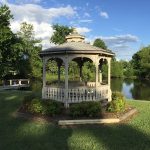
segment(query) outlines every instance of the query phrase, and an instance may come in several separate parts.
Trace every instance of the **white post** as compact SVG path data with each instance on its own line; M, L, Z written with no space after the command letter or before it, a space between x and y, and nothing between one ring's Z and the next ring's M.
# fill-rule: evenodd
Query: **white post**
M69 107L68 102L68 55L65 60L65 107L68 108Z
M100 69L99 78L99 82L102 83L102 71Z
M110 88L111 82L111 58L109 58L108 60L107 58L108 64L108 84Z
M99 73L99 64L98 60L95 64L96 70L96 80L95 85L96 83L96 89L98 87L99 81L98 83Z
M46 85L46 68L45 59L43 57L43 87L47 86Z
M96 93L96 100L98 97L98 90L99 80L98 82L99 74L99 61L97 57L95 62L96 72L96 79L95 83Z
M108 98L109 103L112 99L111 96L112 93L111 92L111 58L107 58L108 66L108 85L109 89L108 90L108 96L109 94Z
M45 88L46 84L46 62L44 58L43 59L43 83L42 94L42 98L46 98Z
M12 80L9 80L10 85L12 85Z
M19 85L21 85L22 84L20 79L19 81Z

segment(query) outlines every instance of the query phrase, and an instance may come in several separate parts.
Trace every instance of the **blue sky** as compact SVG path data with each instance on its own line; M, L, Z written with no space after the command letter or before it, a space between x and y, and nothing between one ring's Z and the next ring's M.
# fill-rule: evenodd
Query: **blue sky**
M143 46L146 46L150 44L150 23L149 19L150 9L150 1L148 0L114 0L51 0L0 0L2 3L6 3L10 8L14 16L14 19L11 23L12 31L17 32L20 28L19 24L24 21L34 24L35 36L42 39L43 49L52 46L49 42L49 38L53 33L52 24L57 23L64 25L72 26L77 28L78 32L86 36L86 41L91 43L97 38L102 38L110 49L115 52L118 59L130 60L133 54Z

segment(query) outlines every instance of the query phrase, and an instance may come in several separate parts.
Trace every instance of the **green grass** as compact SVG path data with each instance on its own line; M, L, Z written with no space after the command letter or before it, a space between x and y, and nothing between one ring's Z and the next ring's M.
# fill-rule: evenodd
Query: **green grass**
M50 123L43 123L30 121L22 118L14 118L12 115L13 111L14 113L20 105L23 97L30 92L16 91L7 91L5 92L0 92L0 150L69 150L67 149L76 150L150 150L150 102L132 101L128 101L129 104L134 106L139 110L139 114L132 119L132 120L127 123L122 124L106 125L91 125L87 126L65 127L60 127Z

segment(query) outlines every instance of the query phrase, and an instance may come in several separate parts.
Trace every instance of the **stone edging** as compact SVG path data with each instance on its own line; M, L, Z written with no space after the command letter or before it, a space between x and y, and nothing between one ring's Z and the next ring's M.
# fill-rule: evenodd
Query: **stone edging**
M126 113L122 116L118 118L103 119L88 119L74 120L60 120L58 121L58 125L74 125L89 124L105 124L114 123L118 123L124 121L136 113L137 113L137 109L133 108L135 109L133 109Z

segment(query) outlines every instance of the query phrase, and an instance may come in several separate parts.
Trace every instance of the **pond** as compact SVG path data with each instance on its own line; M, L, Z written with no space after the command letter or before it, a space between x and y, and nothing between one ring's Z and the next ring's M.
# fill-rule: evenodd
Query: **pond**
M112 91L118 91L123 93L127 99L144 100L149 100L150 102L150 81L144 80L141 81L136 79L137 80L128 79L124 79L116 78L111 80L111 87ZM40 95L41 93L41 91L42 83L37 81L34 81L32 84L32 90Z
M112 79L111 82L111 87L112 91L119 91L123 93L127 99L144 100L149 100L150 102L150 81L146 80L142 80L134 79L136 80L129 79L125 79L115 78L117 79Z

